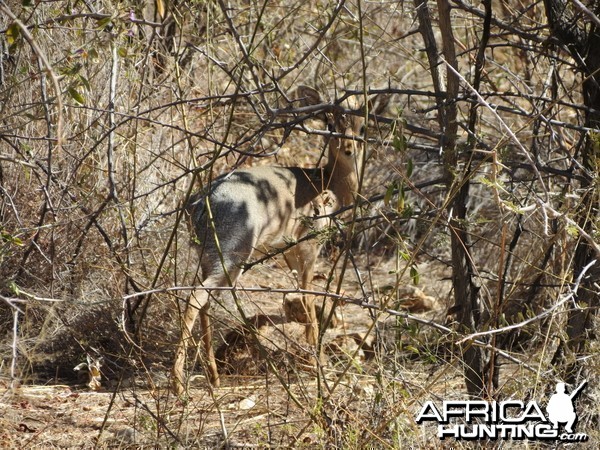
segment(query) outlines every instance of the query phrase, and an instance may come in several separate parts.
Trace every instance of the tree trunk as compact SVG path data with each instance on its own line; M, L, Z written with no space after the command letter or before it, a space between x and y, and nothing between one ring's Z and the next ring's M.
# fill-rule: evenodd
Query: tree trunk
M436 93L445 93L445 100L438 96L438 122L442 130L440 146L443 152L444 170L448 195L447 199L452 255L453 287L458 322L463 332L472 333L479 329L481 317L479 289L473 277L475 273L471 251L471 243L467 220L467 204L469 195L471 172L469 166L462 172L459 167L459 150L456 145L457 128L457 99L459 91L458 65L456 55L448 0L437 0L444 61L439 58L426 0L415 0L419 22L419 30L424 40L434 87ZM466 388L468 393L474 397L484 396L487 383L488 352L481 348L467 344L462 350ZM446 67L446 87L443 86L440 67Z

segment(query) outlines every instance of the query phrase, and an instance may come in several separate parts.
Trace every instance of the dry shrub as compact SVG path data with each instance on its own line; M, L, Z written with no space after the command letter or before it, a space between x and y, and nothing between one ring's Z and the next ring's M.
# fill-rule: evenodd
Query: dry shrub
M257 3L232 1L224 11L218 2L93 2L4 2L0 23L0 251L0 325L3 360L0 375L8 378L13 346L18 345L18 368L25 380L73 379L71 369L92 351L106 356L105 374L114 380L134 374L149 384L169 367L187 290L146 294L123 301L125 295L196 284L196 262L180 207L190 191L207 186L214 177L238 167L258 165L315 165L322 159L326 136L318 119L284 114L297 84L316 85L331 102L348 95L362 101L365 91L384 90L393 96L392 105L368 131L370 152L355 217L340 222L314 285L382 308L401 309L404 284L417 284L436 304L421 323L349 303L342 308L346 328L324 332L324 346L334 372L331 382L322 366L316 379L298 367L313 356L288 331L271 338L242 331L233 305L212 308L219 322L224 370L273 382L272 369L301 392L282 390L271 399L298 420L280 426L257 419L255 427L272 426L266 440L287 445L357 448L395 446L407 442L437 446L408 419L425 394L462 396L463 349L454 343L464 330L449 334L434 325L453 327L457 315L453 300L448 200L454 197L446 185L438 103L414 5L403 2L339 3L297 0ZM477 100L468 88L480 42L482 22L479 6L456 1L452 16L462 83L457 101L460 159L452 173L462 174L471 161L470 191L464 223L472 239L471 253L483 310L480 329L487 330L533 318L547 311L572 287L573 253L581 234L569 221L581 207L579 153L585 134L580 79L569 60L549 41L542 5L503 1L495 12L480 93L489 107L479 105L474 135L468 133L469 115ZM565 335L567 306L493 341L517 359L554 376L552 355ZM223 441L215 419L208 438L178 435L190 413L214 414L219 395L200 405L188 404L176 418L154 390L158 413L148 415L160 443L214 444ZM251 269L239 287L264 286L295 290L295 281L277 258ZM519 364L517 369L503 367L497 396L525 398L541 383ZM243 293L248 315L283 317L281 296ZM547 202L564 216L551 218L538 208L522 209L547 193ZM378 337L368 358L352 336L366 335ZM597 366L595 335L586 348L586 371ZM13 317L18 305L18 333L13 335ZM591 236L597 236L597 218L592 218ZM429 1L435 27L438 12ZM498 116L515 135L509 137ZM535 156L535 170L526 156Z

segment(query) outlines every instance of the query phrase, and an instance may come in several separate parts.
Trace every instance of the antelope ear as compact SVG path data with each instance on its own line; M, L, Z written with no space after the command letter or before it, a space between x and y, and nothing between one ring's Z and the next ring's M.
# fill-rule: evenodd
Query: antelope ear
M323 102L320 95L318 91L311 87L303 85L299 85L296 90L296 97L300 102L300 106L307 106L320 104Z
M318 105L324 103L320 93L315 89L311 87L304 85L299 85L296 90L296 97L298 100L301 107L309 106L314 105ZM328 113L322 112L315 115L315 119L319 120L323 122L330 127L334 127L334 119Z
M369 105L369 113L375 115L380 115L384 113L387 109L389 105L391 98L391 94L377 94L368 99Z

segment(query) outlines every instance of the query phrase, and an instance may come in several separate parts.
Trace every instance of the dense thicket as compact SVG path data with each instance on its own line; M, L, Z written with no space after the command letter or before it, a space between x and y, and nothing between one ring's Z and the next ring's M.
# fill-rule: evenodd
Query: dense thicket
M464 374L469 394L498 398L510 395L501 374L508 362L540 376L544 387L558 379L598 381L597 311L600 294L598 186L600 91L598 87L600 6L597 1L449 1L377 2L316 0L183 2L98 1L0 2L0 312L2 377L29 379L66 377L87 352L109 355L106 371L116 378L120 370L153 363L170 364L181 304L187 291L163 290L194 284L195 264L180 204L193 192L224 172L247 165L315 165L321 159L327 134L316 119L321 111L300 114L292 100L296 85L314 85L332 102L379 93L391 94L392 106L368 127L368 158L354 216L340 215L339 229L327 250L338 263L338 292L360 272L362 296L378 307L398 310L400 285L417 283L440 302L433 326L418 325L424 336L411 347L392 347L399 354L435 346L435 361L453 361ZM392 295L376 289L369 270L375 259L387 262ZM383 358L379 367L385 373L389 359ZM595 420L591 411L581 422Z

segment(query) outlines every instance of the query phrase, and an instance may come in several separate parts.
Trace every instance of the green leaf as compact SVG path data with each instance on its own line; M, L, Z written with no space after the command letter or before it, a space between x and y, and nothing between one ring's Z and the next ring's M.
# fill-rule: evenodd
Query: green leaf
M85 76L79 75L79 80L86 91L91 91L91 87L89 82Z
M0 229L0 235L2 239L2 241L12 243L20 246L22 245L22 241L18 238L13 236L9 233L5 231L2 229Z
M12 23L7 29L5 33L6 37L7 43L11 46L16 43L17 39L20 37L21 33L20 27L16 23Z
M101 30L105 29L106 27L110 25L112 21L112 17L107 17L97 20L97 28Z
M411 266L410 271L410 275L413 281L413 284L417 285L419 284L420 276L420 275L416 267L417 266Z
M403 183L402 183L399 188L398 196L397 209L398 212L402 212L404 210L405 202L405 195Z
M410 261L411 259L411 255L408 253L404 251L400 250L398 250L398 253L401 258L406 261Z
M85 103L85 97L79 92L78 92L76 88L72 86L68 88L68 92L71 97L78 103L82 105L86 104Z
M420 354L420 353L419 349L411 345L407 345L406 347L405 345L405 350L409 351L415 354Z
M81 63L71 63L73 64L68 64L64 66L59 69L59 73L66 76L73 76L75 75L80 71L83 66Z
M566 231L569 236L573 238L577 238L579 235L579 229L575 226L571 225L567 225L566 227Z
M20 291L18 286L14 281L10 281L8 284L9 291L10 290L15 296L19 296L20 295Z
M407 178L410 178L413 172L414 167L413 160L409 158L407 162L406 173Z
M387 187L386 192L384 196L384 204L385 206L389 206L393 195L397 186L396 182L393 182Z
M407 147L407 143L406 139L403 135L399 134L400 135L395 135L392 141L392 145L395 150L399 152L403 152L405 151Z

